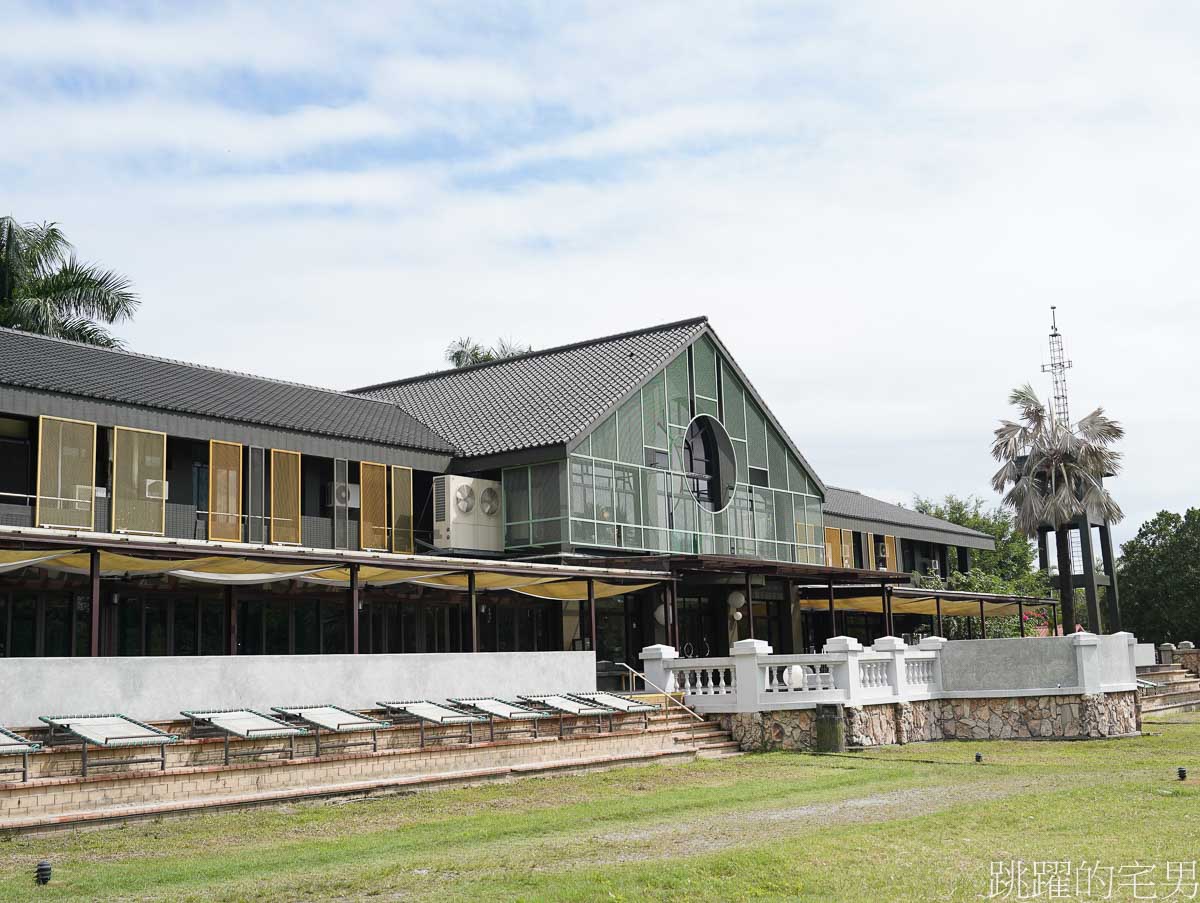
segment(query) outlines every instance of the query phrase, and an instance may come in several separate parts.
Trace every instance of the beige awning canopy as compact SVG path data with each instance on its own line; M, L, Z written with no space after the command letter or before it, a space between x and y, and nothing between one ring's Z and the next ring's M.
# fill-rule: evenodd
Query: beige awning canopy
M937 616L940 601L940 614L946 617L979 617L982 608L985 617L996 617L1017 615L1019 611L1053 607L1054 601L1034 598L1018 601L1011 597L990 599L981 594L975 594L969 598L933 594L914 596L902 596L897 593L891 596L891 610L893 614L913 614L931 616ZM835 598L834 610L883 614L883 600L881 594ZM812 611L827 611L830 605L827 598L807 598L799 600L800 607Z
M259 585L293 579L331 588L348 588L351 583L351 567L316 561L302 564L242 557L220 556L174 559L135 556L101 549L97 553L99 576L108 578L164 575L195 582L228 585ZM472 568L477 591L511 590L548 600L571 601L588 599L588 579L577 576L554 576L513 573ZM465 592L469 587L468 571L414 566L388 566L359 564L359 586L381 586L406 583ZM0 550L0 573L31 567L66 573L87 575L91 573L92 552L74 550ZM651 587L662 581L646 581L627 585L610 579L593 579L596 598L605 598Z

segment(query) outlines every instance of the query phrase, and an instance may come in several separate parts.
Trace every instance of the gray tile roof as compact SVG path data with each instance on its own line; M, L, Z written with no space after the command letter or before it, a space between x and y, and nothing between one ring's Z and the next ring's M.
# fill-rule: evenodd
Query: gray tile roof
M702 317L525 354L496 362L440 372L351 390L368 396L396 403L455 443L467 458L565 443L574 438L616 402L650 376L703 331L708 320Z
M456 450L448 440L395 405L352 394L123 351L112 350L0 328L0 384L301 432L449 454Z
M825 516L832 526L844 526L837 521L869 522L895 528L896 535L919 540L963 545L973 548L994 549L994 538L988 534L977 531L894 504L882 501L852 490L828 486L824 507Z

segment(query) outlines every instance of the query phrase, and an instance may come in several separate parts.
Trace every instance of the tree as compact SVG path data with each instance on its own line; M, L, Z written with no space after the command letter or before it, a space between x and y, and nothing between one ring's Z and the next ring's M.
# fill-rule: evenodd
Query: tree
M1068 541L1070 524L1083 517L1090 522L1118 522L1124 515L1103 484L1104 478L1120 471L1122 454L1112 447L1125 435L1122 427L1099 407L1072 426L1053 417L1029 384L1013 391L1008 401L1020 411L1020 422L1006 420L995 430L991 453L1002 465L991 482L1013 513L1016 528L1033 538L1043 525L1055 528L1063 623L1068 627L1075 622L1073 579ZM1092 630L1100 633L1101 625L1098 604L1088 610Z
M445 358L454 368L461 368L477 364L492 362L530 352L533 347L502 338L492 346L485 346L468 336L456 339L446 349Z
M1117 569L1122 591L1125 627L1141 639L1158 643L1200 640L1200 509L1192 508L1181 515L1164 510L1142 525L1135 537L1123 545Z
M11 216L0 217L0 326L107 347L121 347L121 343L104 326L130 319L140 305L127 278L76 259L73 247L55 223L19 225Z

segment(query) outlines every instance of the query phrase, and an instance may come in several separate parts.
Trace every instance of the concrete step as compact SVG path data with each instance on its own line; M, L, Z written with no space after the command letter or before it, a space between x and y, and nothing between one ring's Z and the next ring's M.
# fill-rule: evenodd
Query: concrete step
M1153 708L1142 707L1142 716L1150 720L1159 715L1184 713L1191 712L1200 711L1200 701L1193 701L1191 702L1182 702L1174 704L1166 704L1157 706Z
M675 734L675 741L681 743L689 743L693 742L700 743L719 740L727 740L732 739L730 732L722 730L703 730L699 728L693 734L690 730Z
M1169 666L1141 666L1137 668L1137 677L1157 682L1191 678L1196 676L1182 666L1171 665Z
M1143 715L1191 704L1200 704L1200 689L1173 693L1169 692L1152 695L1143 695L1141 702L1141 707Z
M1161 684L1153 688L1148 688L1143 691L1143 697L1149 697L1180 692L1188 692L1200 690L1200 678L1189 677L1187 679L1175 680Z

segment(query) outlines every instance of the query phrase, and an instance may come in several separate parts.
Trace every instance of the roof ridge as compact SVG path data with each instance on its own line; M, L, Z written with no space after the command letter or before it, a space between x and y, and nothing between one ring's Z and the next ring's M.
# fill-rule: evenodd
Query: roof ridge
M892 502L869 495L861 491L827 484L828 489L845 493L853 494L880 504L900 509L911 515L915 515L951 527L968 534L994 539L992 534L925 513L913 508L909 508L901 503ZM872 517L871 519L899 526L905 526L904 524L881 517ZM834 515L836 516L857 517L857 515Z
M209 372L239 377L326 393L342 397L367 400L388 405L397 408L410 416L414 415L392 402L370 396L358 395L352 392L290 380L286 380L237 370L196 363L179 359L133 351L127 349L106 347L55 336L50 336L7 327L0 327L0 334L10 334L22 339L39 340L82 348L87 350L147 360Z
M440 378L450 375L476 371L513 362L574 350L595 345L686 326L693 326L708 323L707 315L694 317L585 340L568 343L544 349L535 350L491 361L487 361L457 368L453 367L427 373L350 389L343 393L357 396L361 393Z

